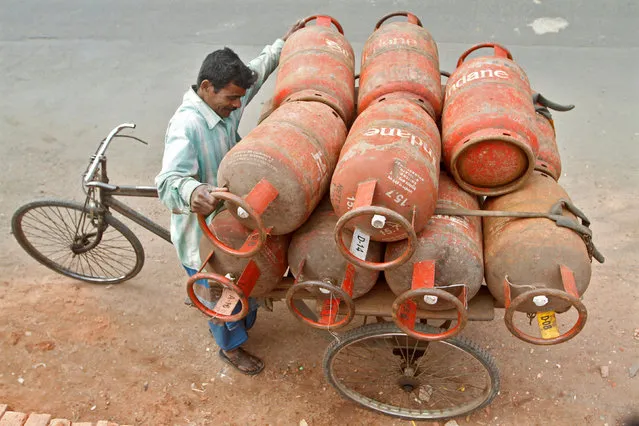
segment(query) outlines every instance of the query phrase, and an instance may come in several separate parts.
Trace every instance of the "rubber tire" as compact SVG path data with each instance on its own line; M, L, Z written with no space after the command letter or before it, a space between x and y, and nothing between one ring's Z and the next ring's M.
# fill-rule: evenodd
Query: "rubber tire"
M492 356L470 340L459 336L450 338L445 341L468 353L481 363L488 372L492 385L486 399L474 408L460 412L454 412L443 414L438 410L431 415L417 416L402 415L401 413L385 411L373 406L368 405L345 392L336 382L333 378L331 367L331 361L339 352L342 347L362 339L394 332L406 336L393 322L368 324L351 330L340 336L339 340L335 340L327 347L323 362L323 368L327 381L343 396L371 410L395 417L411 420L432 420L453 418L467 415L488 405L498 393L500 388L499 372ZM420 323L414 325L418 331L429 333L441 332L442 330Z
M115 278L95 277L79 274L73 271L66 269L39 252L29 241L23 231L22 226L22 219L27 212L33 209L45 207L56 207L74 210L81 212L84 210L84 206L78 203L63 200L51 199L44 199L31 202L24 205L17 209L14 214L11 222L12 232L17 241L24 250L32 257L40 263L56 272L69 277L83 281L96 284L115 284L123 282L132 278L139 273L143 266L145 257L143 247L139 240L129 228L109 213L106 213L104 218L107 225L120 233L131 245L135 253L136 258L134 266L128 273L122 277Z

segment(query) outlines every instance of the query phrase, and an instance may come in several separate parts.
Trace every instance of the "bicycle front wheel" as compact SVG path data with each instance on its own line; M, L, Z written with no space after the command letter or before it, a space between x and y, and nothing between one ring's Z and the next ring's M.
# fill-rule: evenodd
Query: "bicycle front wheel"
M92 283L105 284L116 284L134 277L142 268L144 261L144 250L139 240L128 227L108 213L103 216L104 221L101 233L94 220L88 218L88 212L82 204L59 200L39 200L24 205L15 212L12 218L12 231L17 241L26 252L36 260L51 269L66 276ZM82 251L82 247L89 248Z
M465 415L489 404L499 391L499 376L492 357L469 340L459 337L434 342L420 341L408 336L391 323L366 325L350 331L341 336L328 347L324 359L324 372L329 382L344 396L368 408L396 417L418 420L430 420L450 418ZM437 330L423 324L415 324L419 331L432 333Z

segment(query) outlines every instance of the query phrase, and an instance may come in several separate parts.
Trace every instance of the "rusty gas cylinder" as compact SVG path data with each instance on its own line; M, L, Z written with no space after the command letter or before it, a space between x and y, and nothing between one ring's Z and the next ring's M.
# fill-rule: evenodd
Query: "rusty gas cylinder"
M333 234L338 218L333 210L329 199L325 198L316 209L306 223L293 233L288 252L288 261L292 272L298 281L311 280L317 280L326 282L336 286L340 286L345 277L347 262L338 250ZM356 298L366 294L375 284L380 273L359 267L355 267L351 298ZM370 242L365 259L374 262L379 262L382 256L382 248L380 243ZM350 246L353 232L345 231L345 242Z
M290 233L304 223L326 192L342 146L346 136L346 127L336 112L326 105L318 102L287 102L275 110L258 126L251 131L241 142L234 146L222 160L218 172L218 185L228 187L229 193L242 198L244 207L232 201L227 202L227 207L234 216L251 229L261 229L261 235L265 234L264 229L269 229L272 236Z
M445 103L446 89L446 82L442 82L439 84L441 85L442 99L442 103ZM440 78L446 78L446 81L447 81L450 76L450 73L446 71L442 70L440 70ZM437 124L441 126L441 120L439 120Z
M484 217L483 221L484 243L485 278L490 291L499 305L504 306L506 288L510 293L510 299L514 299L523 293L534 289L563 291L566 287L562 268L569 268L574 275L577 297L583 295L589 285L591 274L591 263L586 246L580 235L565 227L557 226L554 221L544 218ZM489 197L482 208L489 211L532 212L547 213L561 199L569 200L568 194L551 176L535 171L529 180L518 191L497 197ZM549 296L526 301L518 306L518 311L526 312L551 311L563 312L571 306L563 299ZM564 208L562 214L578 223L574 215Z
M390 93L401 92L411 93L424 100L424 107L436 121L440 116L443 102L440 85L438 48L430 33L422 27L420 19L409 12L395 12L384 17L379 21L363 48L359 95L358 100L358 115L377 99ZM406 16L407 21L382 24L389 18L395 16Z
M266 240L263 249L250 258L239 258L225 253L214 247L205 234L200 241L200 257L203 264L213 249L214 254L207 263L205 267L206 271L224 276L230 274L236 282L239 279L250 261L254 261L259 271L258 276L253 285L251 293L245 296L259 297L263 296L275 288L281 280L287 268L287 252L290 240L290 235L270 235ZM232 246L241 245L253 231L244 226L227 211L223 210L213 218L209 226L210 231L225 244ZM196 286L196 294L200 295L207 290L200 286ZM220 287L210 289L216 292Z
M556 139L556 134L554 125L554 121L547 108L538 109L536 114L537 133L539 145L539 149L535 166L535 170L548 174L558 181L561 175L561 161Z
M273 98L271 97L265 102L264 103L260 111L260 113L258 117L257 124L258 125L268 117L275 109L274 105L273 104Z
M358 116L350 131L331 182L330 196L333 207L340 219L339 225L352 230L357 227L375 241L388 242L401 240L422 230L433 213L436 204L440 154L440 142L439 131L432 118L424 109L418 98L406 99L404 94L390 94L379 99Z
M393 292L398 296L412 288L413 268L415 263L431 260L435 262L435 287L452 286L444 290L459 297L465 285L467 301L475 296L482 284L484 275L483 268L481 221L480 217L464 216L434 215L423 230L417 235L418 239L416 251L407 263L398 267L384 272L387 283ZM439 178L439 196L436 207L446 209L466 209L475 210L479 209L477 197L462 190L446 172L442 171ZM441 310L454 308L450 302L431 300L417 300L418 308L428 310ZM387 261L392 260L405 250L406 241L387 244L385 257Z
M315 20L317 24L297 30L287 40L281 53L273 100L273 105L276 109L286 101L295 100L315 101L324 103L330 106L341 116L345 123L350 124L355 114L354 51L344 36L341 25L331 16L315 15L305 19L305 23Z
M523 185L534 169L538 147L535 113L529 81L523 69L512 60L512 56L508 50L496 43L483 43L472 47L459 58L456 69L448 79L442 118L442 137L444 162L458 184L466 191L480 195L494 196L510 192ZM469 54L483 47L494 48L494 56L466 59Z

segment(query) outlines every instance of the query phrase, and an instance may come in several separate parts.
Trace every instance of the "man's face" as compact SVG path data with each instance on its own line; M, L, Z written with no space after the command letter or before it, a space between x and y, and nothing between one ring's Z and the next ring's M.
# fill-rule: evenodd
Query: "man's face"
M240 87L232 83L230 83L217 92L216 93L213 86L208 80L204 80L201 85L198 91L198 95L221 117L224 118L228 117L232 112L241 107L241 97L246 94L246 89Z

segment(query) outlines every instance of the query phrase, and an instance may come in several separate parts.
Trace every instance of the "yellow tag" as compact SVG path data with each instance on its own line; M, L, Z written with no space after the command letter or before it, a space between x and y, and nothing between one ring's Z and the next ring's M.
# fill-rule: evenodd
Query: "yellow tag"
M556 322L556 317L554 311L549 311L545 312L537 312L536 316L541 334L542 339L550 339L558 337L560 334Z

